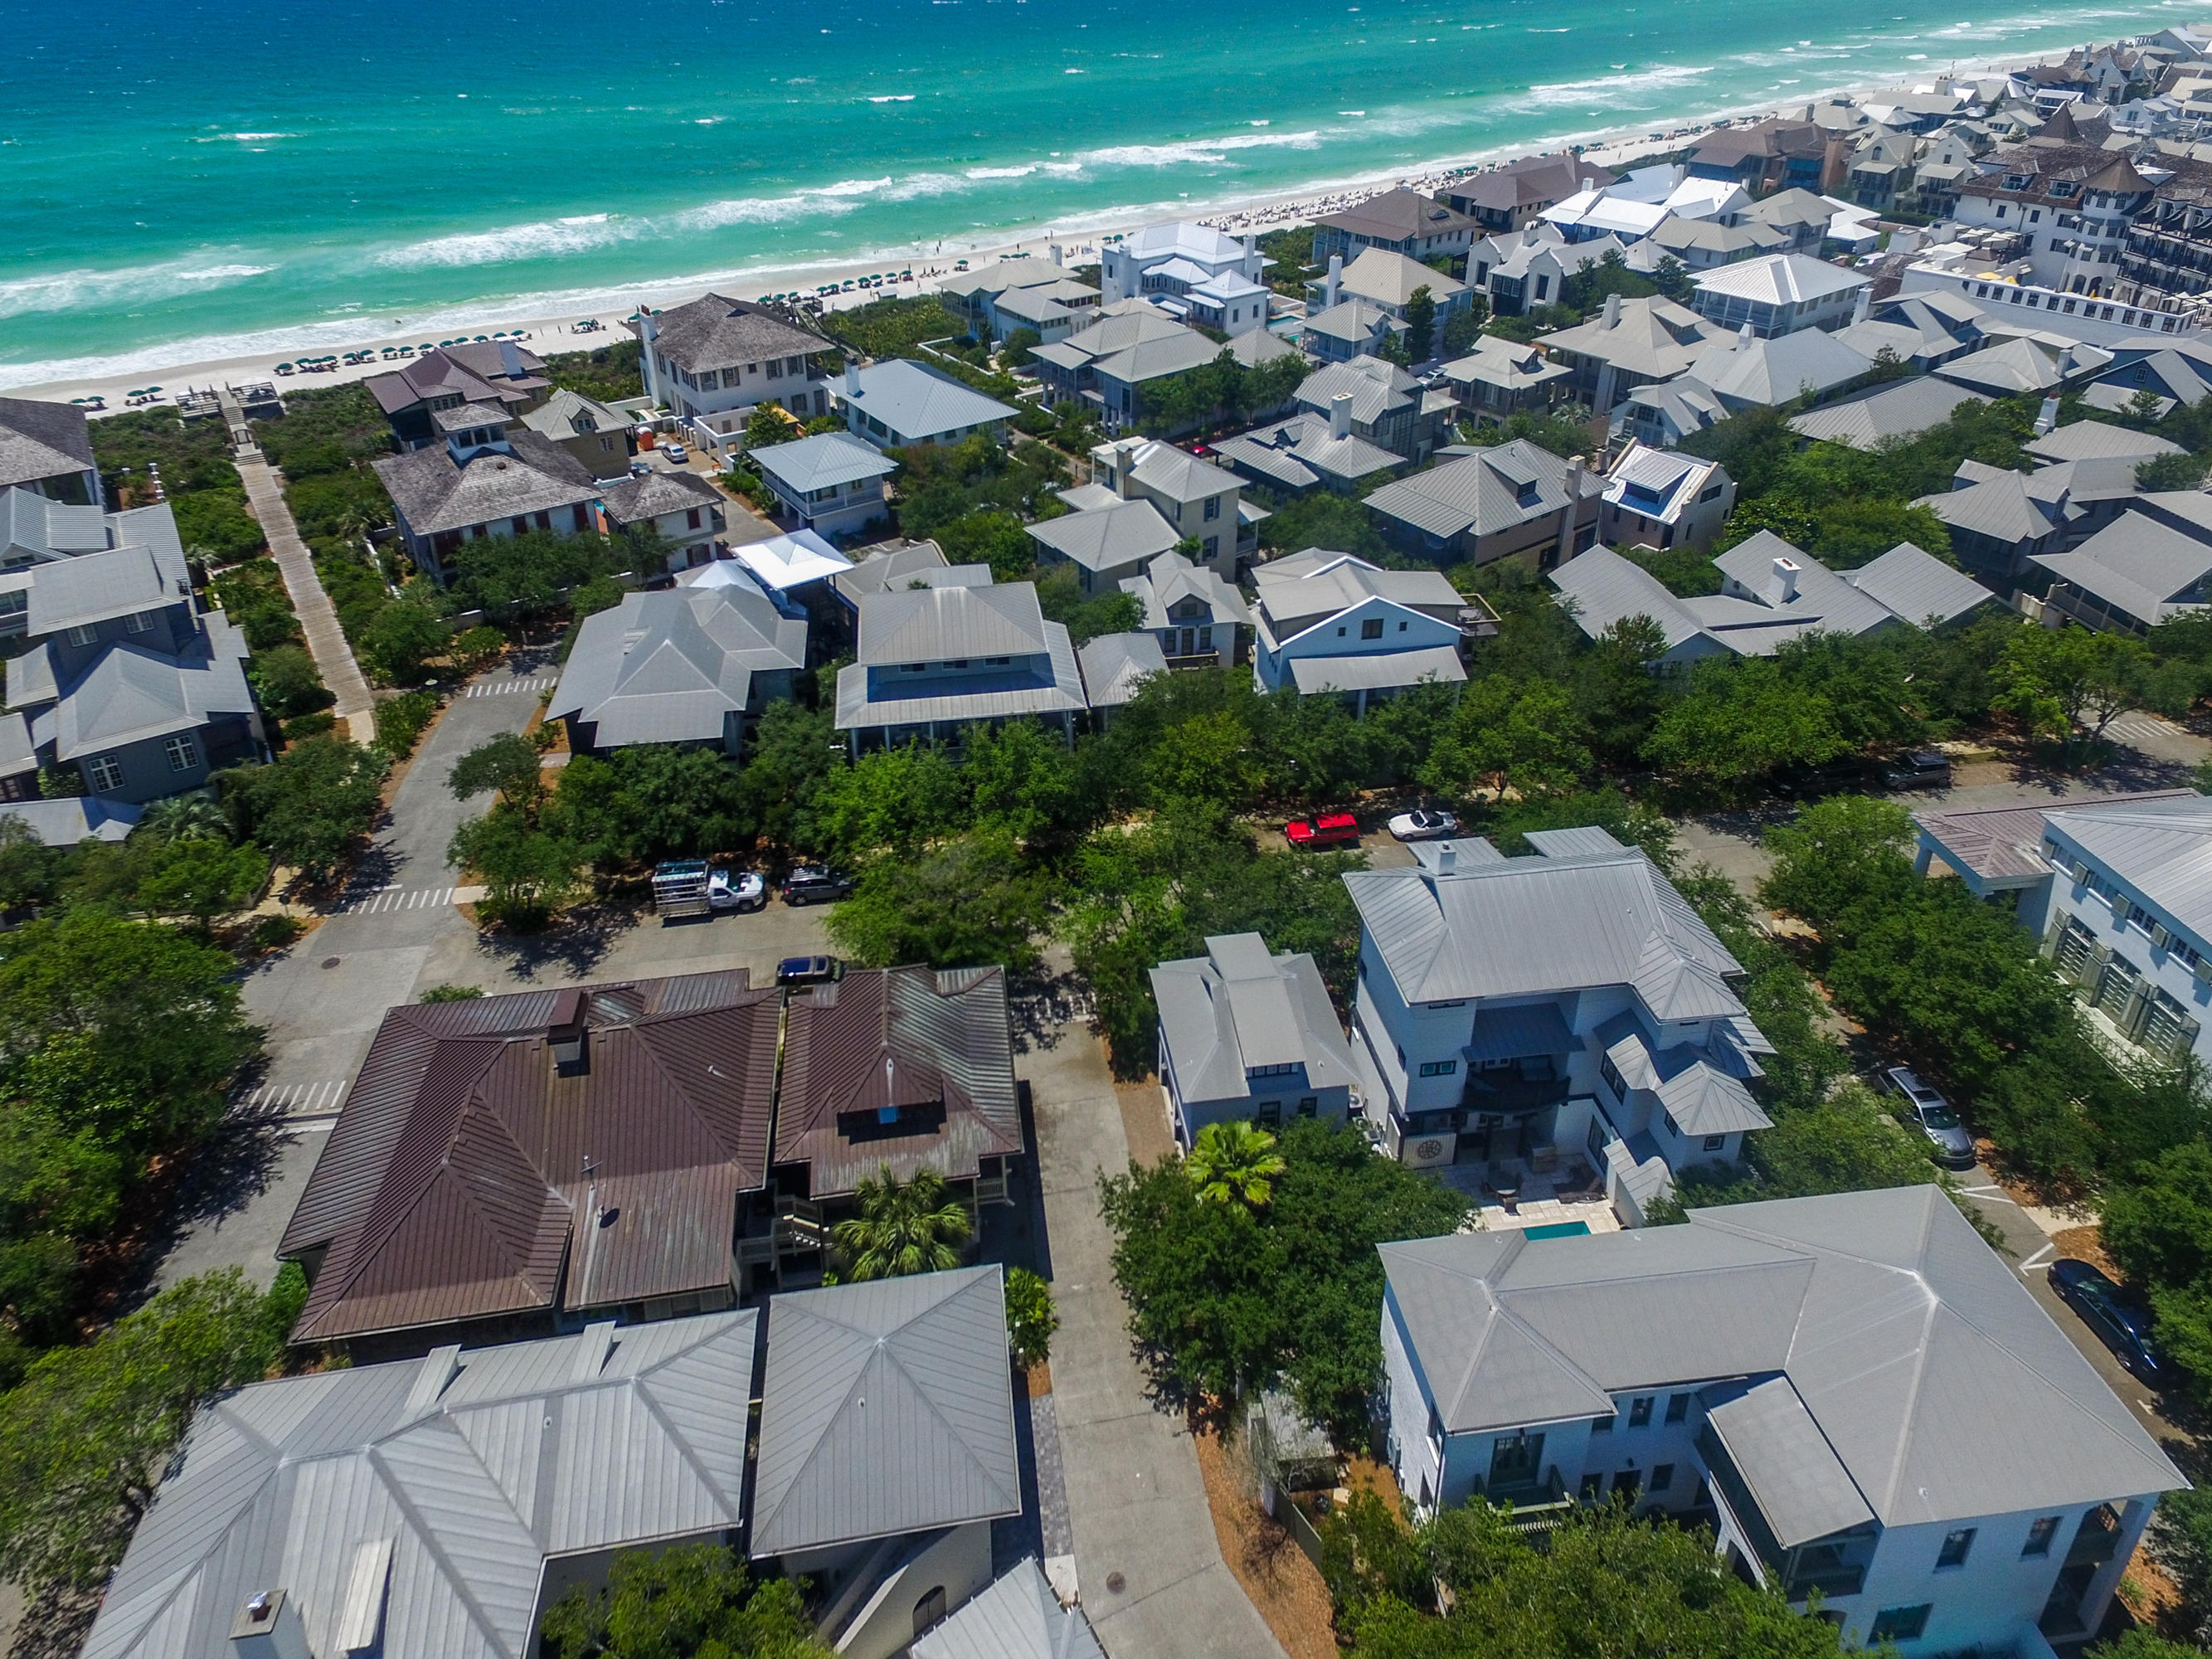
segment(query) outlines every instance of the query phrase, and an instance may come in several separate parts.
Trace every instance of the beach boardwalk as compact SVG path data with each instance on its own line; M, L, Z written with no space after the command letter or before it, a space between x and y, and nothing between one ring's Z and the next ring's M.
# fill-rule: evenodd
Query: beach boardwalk
M234 460L254 514L262 527L323 682L336 697L333 712L355 741L366 744L374 740L373 697L284 499L276 473L254 447L238 449Z

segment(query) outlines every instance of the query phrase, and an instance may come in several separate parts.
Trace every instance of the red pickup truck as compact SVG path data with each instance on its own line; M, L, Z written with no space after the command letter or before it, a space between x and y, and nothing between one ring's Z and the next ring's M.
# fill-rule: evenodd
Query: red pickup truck
M1348 812L1291 821L1283 826L1286 843L1293 849L1358 845L1361 832L1356 817Z

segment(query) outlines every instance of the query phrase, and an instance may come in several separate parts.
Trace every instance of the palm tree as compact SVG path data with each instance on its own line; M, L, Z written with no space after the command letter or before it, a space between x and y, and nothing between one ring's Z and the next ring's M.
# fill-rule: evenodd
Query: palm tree
M972 1224L965 1206L951 1196L944 1177L925 1168L902 1183L885 1164L875 1176L861 1179L854 1191L860 1213L836 1224L833 1231L834 1243L847 1279L857 1281L946 1270L960 1265L961 1248L971 1236Z
M210 795L198 793L170 797L150 806L143 817L141 827L152 838L164 842L198 840L216 840L227 842L232 839L232 825L220 804Z
M1275 1151L1275 1137L1248 1121L1210 1123L1200 1131L1184 1162L1187 1174L1198 1188L1200 1200L1221 1203L1239 1200L1254 1208L1264 1206L1271 1199L1273 1178L1285 1172L1286 1161Z

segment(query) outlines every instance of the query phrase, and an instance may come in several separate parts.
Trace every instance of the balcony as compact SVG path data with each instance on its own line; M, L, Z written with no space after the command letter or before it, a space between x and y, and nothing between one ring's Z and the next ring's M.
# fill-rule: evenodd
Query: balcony
M1479 1480L1474 1493L1497 1507L1510 1508L1509 1523L1521 1532L1531 1534L1548 1532L1559 1527L1577 1504L1577 1499L1568 1492L1556 1466L1547 1468L1544 1480L1496 1485L1486 1489Z

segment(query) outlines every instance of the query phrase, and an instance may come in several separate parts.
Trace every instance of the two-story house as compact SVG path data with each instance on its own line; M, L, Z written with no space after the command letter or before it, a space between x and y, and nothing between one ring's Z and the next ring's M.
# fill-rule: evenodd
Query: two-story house
M1771 338L1812 327L1833 331L1852 322L1861 289L1869 289L1871 279L1864 274L1799 253L1779 253L1729 264L1700 274L1693 283L1692 309L1714 328L1732 334L1748 325L1756 337Z
M1094 483L1126 501L1149 501L1181 540L1194 540L1200 544L1192 557L1211 568L1225 571L1257 556L1257 525L1268 516L1267 510L1243 501L1244 478L1174 445L1152 440L1123 439L1091 450Z
M401 541L419 568L441 585L450 579L452 557L465 542L542 532L564 536L598 531L602 485L566 449L534 431L514 427L507 410L492 404L466 404L439 410L430 417L441 441L372 463L393 502Z
M1255 684L1265 692L1292 688L1301 696L1337 696L1362 716L1370 705L1425 681L1456 684L1467 678L1462 653L1477 613L1438 571L1387 571L1349 554L1311 549L1261 565L1251 574L1257 592L1253 665Z
M2161 1493L2184 1484L2173 1463L1941 1189L1924 1185L1691 1210L1686 1225L1554 1239L1500 1230L1381 1246L1387 1284L1381 1325L1389 1455L1401 1488L1425 1512L1474 1500L1515 1505L1514 1524L1546 1526L1566 1504L1608 1500L1710 1529L1729 1568L1837 1623L1846 1650L1891 1643L1900 1654L2045 1656L2098 1630Z
M28 644L6 663L5 713L0 714L0 799L33 799L40 769L75 771L88 795L136 804L199 787L218 769L254 759L262 748L259 718L242 669L246 646L227 617L198 611L174 520L167 503L116 514L12 489L0 496L0 521L8 527L8 566L0 571L0 638Z
M1152 635L1161 649L1163 665L1191 666L1209 663L1226 669L1237 660L1240 631L1252 626L1251 612L1237 588L1217 572L1198 565L1170 550L1152 558L1139 575L1121 579L1119 586L1137 599L1141 608L1140 628Z
M1921 872L1940 860L1978 896L2009 907L2079 995L2094 1025L2125 1055L2163 1064L2212 1059L2212 911L2193 882L2192 872L2212 849L2212 800L2187 789L2145 792L2075 804L1924 811L1915 815Z
M669 550L665 569L672 572L705 564L714 558L718 538L727 529L726 499L706 478L688 471L655 469L641 474L626 476L605 486L600 503L610 528L616 532L650 532Z
M1589 187L1610 185L1616 175L1571 152L1521 159L1492 167L1449 185L1441 195L1446 205L1475 221L1480 232L1515 232L1556 204Z
M1467 214L1402 185L1319 219L1315 227L1312 262L1325 265L1333 253L1350 259L1366 248L1379 248L1421 261L1436 258L1462 263L1476 231L1476 222Z
M709 293L692 301L658 312L642 307L634 325L641 339L641 368L647 393L681 419L701 422L714 433L726 434L742 430L753 408L773 403L803 419L829 412L829 394L819 355L831 349L830 343L768 307Z
M1733 1165L1745 1135L1771 1126L1746 1085L1762 1074L1757 1055L1772 1052L1731 983L1743 969L1647 856L1597 828L1529 832L1530 854L1508 859L1482 839L1419 844L1415 867L1346 875L1363 927L1352 1035L1367 1118L1387 1152L1416 1166L1528 1158L1547 1147L1561 1164L1585 1164L1624 1221L1636 1226L1685 1167Z
M1157 295L1182 295L1218 276L1233 275L1253 285L1263 283L1269 261L1259 252L1253 237L1237 238L1207 226L1185 221L1147 226L1101 246L1101 289L1106 303Z
M771 489L793 528L829 537L856 534L888 516L884 481L898 470L898 463L872 445L846 432L830 432L748 451L748 459Z
M1599 316L1540 339L1553 358L1573 371L1567 396L1589 406L1594 415L1607 415L1636 386L1670 380L1685 372L1720 331L1695 312L1662 296L1625 299L1609 295Z
M553 388L543 372L543 359L513 340L459 343L425 351L392 373L369 377L366 385L404 450L436 447L445 431L434 418L440 413L473 405L502 410L509 419L518 418L544 404Z
M0 397L0 490L21 489L68 504L103 505L105 498L88 434L88 420L82 409L42 400Z
M856 660L838 672L836 725L856 751L872 744L891 748L912 740L955 739L971 723L998 726L1016 719L1038 719L1072 740L1074 716L1087 707L1078 660L1066 626L1044 619L1034 584L1027 582L975 586L901 587L859 598Z
M863 366L849 360L835 398L850 433L886 451L910 446L958 443L978 434L1002 442L1015 410L976 391L937 368L908 360L891 360Z
M597 477L613 477L623 472L636 447L630 424L619 411L569 389L555 389L544 403L520 416L521 425L557 444Z
M1212 442L1213 453L1241 474L1293 498L1319 489L1349 495L1370 479L1400 472L1408 465L1406 459L1358 435L1353 429L1352 410L1356 399L1350 392L1333 394L1328 416L1305 412Z
M2127 510L2070 551L2033 555L2029 562L2051 575L2045 604L2065 617L2093 629L2124 631L2142 636L2161 622L2212 603L2212 499L2199 490L2148 494L2126 503Z
M1336 422L1340 396L1349 395L1349 434L1416 464L1426 459L1438 444L1447 441L1456 416L1456 402L1449 390L1427 386L1402 368L1370 355L1322 365L1301 382L1294 399L1298 410Z
M1093 407L1109 434L1136 424L1143 410L1139 394L1146 385L1212 363L1224 349L1208 337L1173 319L1139 297L1107 304L1096 319L1060 340L1039 347L1031 354L1048 399L1053 405L1076 401ZM1247 342L1267 337L1245 336Z
M1595 543L1605 480L1586 471L1579 458L1562 459L1528 440L1516 441L1460 455L1431 469L1393 481L1366 498L1384 534L1410 551L1439 564L1486 563L1518 556L1542 569L1552 568Z
M1318 969L1310 953L1271 952L1261 934L1209 935L1206 957L1164 962L1149 970L1158 1014L1158 1070L1178 1144L1187 1151L1206 1125L1226 1121L1250 1122L1269 1130L1301 1117L1342 1123L1347 1114L1354 1075L1351 1052Z
M1720 462L1647 447L1632 440L1606 477L1599 538L1608 545L1662 549L1710 547L1734 507L1736 494L1734 482Z
M1447 319L1472 307L1473 289L1467 283L1408 256L1370 246L1332 275L1335 299L1363 300L1379 307L1398 321L1406 321L1413 295L1425 288L1433 306L1433 327L1439 331Z

